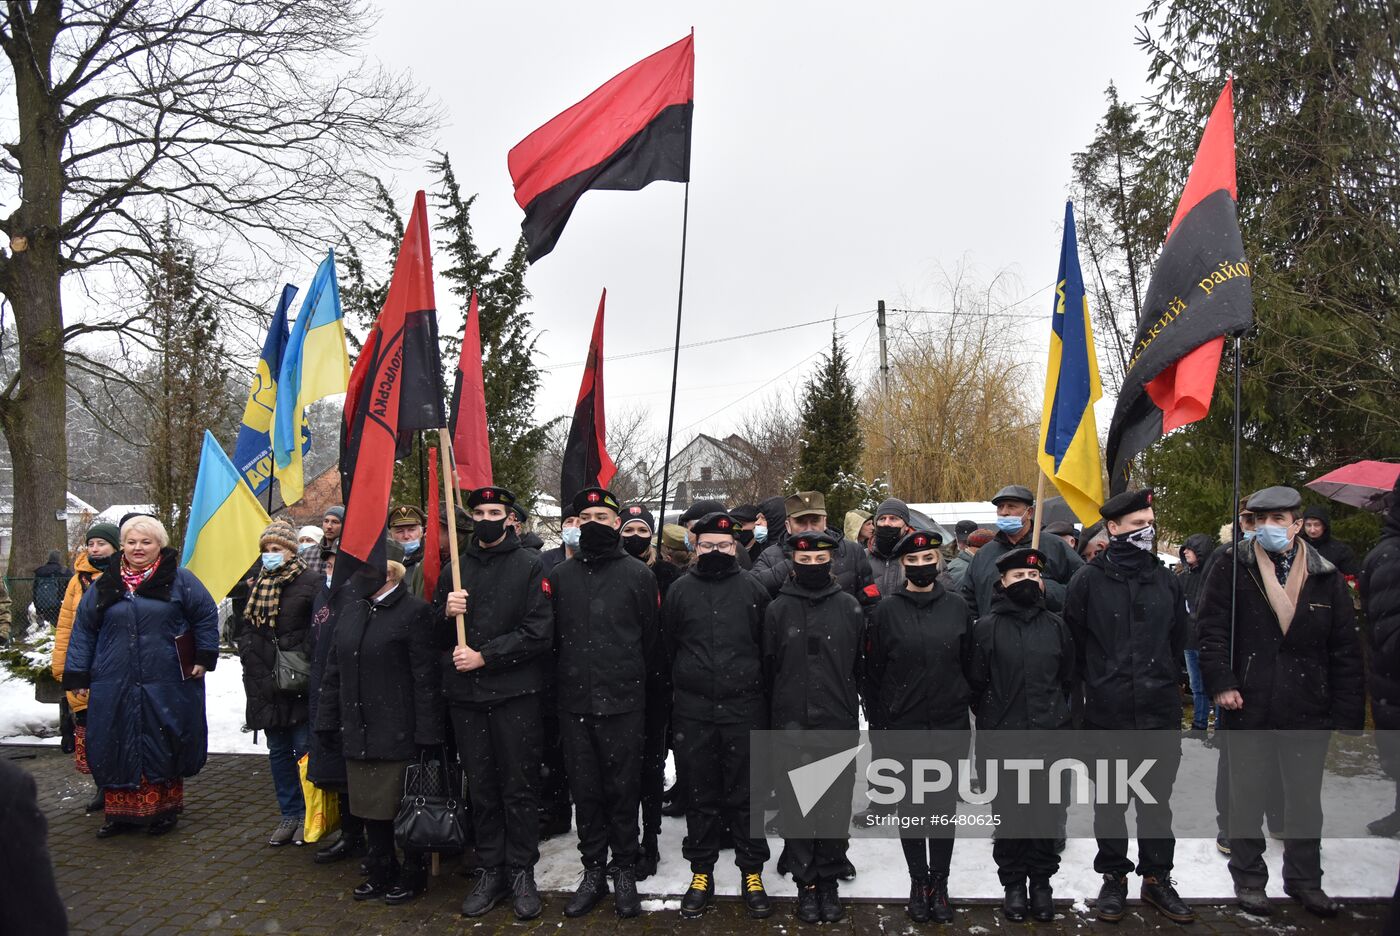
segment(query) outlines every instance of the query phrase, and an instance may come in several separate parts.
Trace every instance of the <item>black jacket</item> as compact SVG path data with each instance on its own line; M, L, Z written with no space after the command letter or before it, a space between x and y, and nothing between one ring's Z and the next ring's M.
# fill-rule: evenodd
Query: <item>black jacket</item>
M44 814L38 805L35 781L30 773L0 758L0 932L8 936L64 936L68 931L65 907L56 885L47 840L47 824Z
M325 733L340 732L340 747L349 760L408 760L417 757L420 747L441 744L444 739L444 722L440 696L438 655L433 646L431 606L409 593L402 584L380 601L361 600L348 604L339 616L322 686L315 731Z
M972 643L972 617L963 599L936 583L930 592L913 592L903 589L883 599L874 612L871 625L867 630L863 685L872 727L880 729L966 730L971 691L964 674Z
M1152 556L1138 571L1127 570L1111 561L1107 550L1076 572L1065 593L1064 618L1076 643L1076 667L1083 689L1085 727L1097 729L1157 729L1180 728L1182 715L1179 674L1190 626L1178 578Z
M771 695L770 725L774 729L857 729L859 722L859 671L864 615L857 601L835 581L816 591L808 591L789 579L766 610L764 625L764 662Z
M544 575L547 577L557 565L561 564L569 558L566 554L564 545L560 545L544 551L540 553Z
M469 704L489 703L542 691L546 687L553 637L553 614L539 554L522 547L516 535L509 533L501 544L484 550L473 539L459 554L462 588L468 592L465 622L467 645L483 655L486 665L470 672L457 672L450 657L456 642L456 618L445 616L446 597L453 587L449 568L439 579L434 605L437 645L442 652L442 680L449 702Z
M1209 573L1198 619L1201 671L1211 696L1234 689L1243 694L1244 708L1219 712L1224 727L1234 729L1362 729L1364 722L1364 681L1352 603L1345 580L1332 564L1312 549L1306 549L1308 577L1299 596L1296 613L1285 637L1265 593L1252 542L1240 550L1233 665L1231 661L1230 615L1232 571L1229 552Z
M839 531L828 529L827 534L840 540L839 548L832 558L832 570L839 588L854 596L862 607L872 610L880 597L879 588L875 585L868 552L856 542L845 539ZM775 598L789 581L792 567L792 551L785 541L770 545L761 553L750 572Z
M1320 520L1323 526L1323 533L1315 539L1308 538L1309 545L1335 566L1344 576L1355 577L1360 573L1360 567L1350 546L1332 536L1329 511L1323 506L1314 506L1308 508L1303 515L1304 520L1311 519Z
M996 567L996 560L1013 548L1029 547L1032 538L1029 533L1018 543L1012 544L1001 531L994 538L979 549L962 578L960 588L962 596L977 617L988 612L993 604L996 584L1000 581L1000 573ZM1057 613L1063 606L1066 587L1074 573L1084 565L1081 556L1058 535L1042 535L1039 548L1046 556L1046 566L1043 572L1046 608Z
M972 690L977 729L1059 729L1071 726L1070 692L1074 681L1074 639L1062 618L1040 606L1020 607L998 590L987 613L978 618L973 630L973 646L967 676Z
M1369 677L1373 713L1377 729L1394 731L1400 728L1400 492L1397 492L1384 524L1380 541L1365 558L1359 580L1359 586L1366 625L1365 632L1368 648Z
M258 627L248 618L237 640L246 698L246 726L255 730L292 727L308 722L308 703L306 694L294 695L279 690L276 685L275 666L277 649L312 654L311 625L312 604L325 579L312 571L305 571L287 583L282 590L275 628Z
M1187 643L1187 650L1198 650L1199 646L1195 623L1202 593L1207 565L1214 548L1214 541L1208 534L1193 534L1187 538L1178 554L1188 549L1192 550L1199 560L1194 567L1189 565L1183 556L1178 572L1189 623Z
M308 685L308 721L314 728L318 720L321 688L334 639L341 600L332 601L332 592L323 582L313 601L311 623L311 670ZM308 746L308 779L322 787L343 786L347 781L345 763L338 744L325 744L325 738L313 730ZM348 594L348 589L342 588L338 595Z
M609 715L644 710L647 680L659 678L660 651L658 617L659 593L655 577L645 564L630 556L620 546L602 555L590 555L580 549L573 558L557 565L547 578L552 598L558 651L556 682L559 705L563 713Z
M664 600L661 613L662 640L673 692L673 715L713 723L752 723L765 714L766 696L763 669L763 621L770 599L765 589L736 566L719 576L707 576L693 570L674 582Z
M544 542L538 535L533 532L527 532L519 537L521 547L528 550L532 550L538 553L542 552L544 548Z

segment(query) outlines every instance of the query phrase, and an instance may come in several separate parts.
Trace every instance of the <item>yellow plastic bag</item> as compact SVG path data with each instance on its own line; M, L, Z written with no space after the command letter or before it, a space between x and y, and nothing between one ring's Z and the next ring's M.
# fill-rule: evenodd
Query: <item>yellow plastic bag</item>
M298 768L305 805L305 814L303 840L307 843L317 842L340 827L339 798L336 793L323 790L309 781L307 777L309 754L305 754L298 760Z

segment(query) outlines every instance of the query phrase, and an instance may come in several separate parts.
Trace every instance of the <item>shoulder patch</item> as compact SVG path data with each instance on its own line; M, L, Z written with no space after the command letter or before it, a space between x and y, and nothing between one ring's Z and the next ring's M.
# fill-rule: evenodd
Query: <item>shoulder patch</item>
M552 597L552 588L549 579L546 577L542 579L542 590L546 596Z
M880 597L880 592L878 586L872 582L863 589L863 594L868 598L875 599Z

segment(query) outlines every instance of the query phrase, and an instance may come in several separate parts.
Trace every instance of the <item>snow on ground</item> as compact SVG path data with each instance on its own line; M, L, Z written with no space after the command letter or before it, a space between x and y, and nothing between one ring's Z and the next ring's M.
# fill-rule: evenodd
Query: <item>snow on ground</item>
M1324 886L1336 897L1389 897L1393 892L1400 863L1400 840L1371 838L1328 838L1323 844ZM252 733L242 731L245 704L238 658L222 655L217 668L206 676L210 752L265 754L265 741L254 745ZM886 838L853 838L849 855L858 872L856 880L842 885L843 895L904 901L909 887L899 844ZM0 742L57 744L58 706L35 703L31 684L0 674ZM1173 875L1185 898L1230 898L1233 892L1224 856L1219 854L1212 838L1179 838ZM956 898L1001 898L991 854L991 839L966 837L956 844L949 887ZM1386 799L1392 788L1374 778L1329 776L1325 807L1329 816L1354 813L1350 827L1384 814L1393 802ZM1092 869L1097 844L1090 838L1071 838L1062 857L1061 869L1053 881L1057 896L1074 900L1095 897L1102 880ZM638 886L646 896L679 895L689 886L689 868L681 854L684 820L664 819L659 873ZM542 842L537 878L542 889L570 890L576 885L581 867L573 833ZM1199 759L1187 757L1178 783L1213 791L1214 771ZM731 852L723 852L714 881L718 894L738 895L739 875ZM765 880L771 893L788 897L796 894L791 878L779 878L774 870L782 841L769 839L772 855ZM1266 856L1270 870L1269 894L1282 898L1281 843L1270 839Z

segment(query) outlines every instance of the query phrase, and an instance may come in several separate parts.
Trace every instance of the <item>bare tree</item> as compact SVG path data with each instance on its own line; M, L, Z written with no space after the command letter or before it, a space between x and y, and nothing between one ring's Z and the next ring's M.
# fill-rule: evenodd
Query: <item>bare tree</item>
M663 440L651 430L651 410L644 406L627 406L607 413L606 447L609 455L618 469L609 487L621 502L653 502L659 499L661 487L661 471L663 456ZM554 494L559 490L563 458L570 427L570 417L558 417L546 425L546 445L537 462L536 479L538 490Z
M0 171L10 182L15 210L0 221L10 249L0 252L0 293L12 307L20 345L18 367L0 392L0 423L16 469L13 566L36 560L63 541L62 525L53 520L64 504L67 467L65 388L70 360L103 368L78 347L86 337L144 343L140 311L110 301L115 283L144 280L157 253L159 224L169 217L217 243L228 242L246 261L199 285L229 307L257 308L239 291L246 270L288 248L320 252L375 196L356 172L386 164L413 148L438 117L407 78L365 65L359 50L372 22L363 0L8 0L0 14L0 45L10 64L15 109ZM59 283L75 274L102 308L83 320L65 322Z
M733 479L732 494L735 503L757 503L766 498L790 493L791 479L796 469L800 448L801 424L792 400L776 391L766 402L750 411L736 427L735 432L747 445L736 447L743 456L738 475Z

